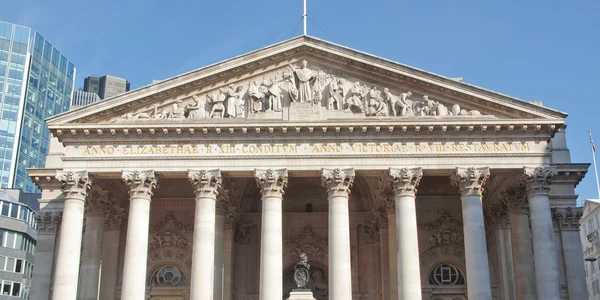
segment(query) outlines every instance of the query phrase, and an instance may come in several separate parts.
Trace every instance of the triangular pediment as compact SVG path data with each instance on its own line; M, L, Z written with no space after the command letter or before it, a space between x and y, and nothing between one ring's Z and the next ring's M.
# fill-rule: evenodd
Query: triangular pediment
M51 129L71 124L123 124L144 122L149 124L176 123L242 123L248 121L277 121L326 122L332 120L385 120L391 122L397 121L442 120L449 123L468 120L546 120L561 124L566 116L564 113L447 78L307 36L302 36L169 79L87 106L47 119Z

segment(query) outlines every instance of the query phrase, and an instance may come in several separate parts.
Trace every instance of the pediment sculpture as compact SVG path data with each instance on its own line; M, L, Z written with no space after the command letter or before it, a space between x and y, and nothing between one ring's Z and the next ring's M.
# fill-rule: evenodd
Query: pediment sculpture
M320 107L325 111L325 115L333 118L346 117L424 117L481 116L481 112L442 100L433 99L426 95L411 91L389 87L375 82L366 82L323 67L309 67L308 60L302 60L299 67L292 64L263 75L201 92L193 91L183 96L177 96L171 100L156 103L136 112L129 112L121 115L120 120L155 119L210 119L229 118L233 119L256 118L267 115L271 118L283 118L282 111L296 103Z

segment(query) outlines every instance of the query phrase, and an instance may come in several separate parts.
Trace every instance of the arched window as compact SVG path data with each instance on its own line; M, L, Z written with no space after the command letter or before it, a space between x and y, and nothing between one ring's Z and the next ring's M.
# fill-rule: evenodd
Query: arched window
M160 286L182 286L184 283L184 277L181 271L177 268L173 266L166 266L156 271L152 278L153 285Z
M440 264L432 271L429 277L429 284L436 285L464 285L465 283L464 277L460 270L454 266L449 264Z

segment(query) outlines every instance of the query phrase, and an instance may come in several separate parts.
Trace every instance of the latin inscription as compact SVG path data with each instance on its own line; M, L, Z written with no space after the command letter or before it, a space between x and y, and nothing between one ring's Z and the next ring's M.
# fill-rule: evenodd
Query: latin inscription
M291 144L209 144L157 145L144 145L92 146L83 147L82 156L141 156L164 155L170 156L189 155L217 155L221 154L240 155L283 154L402 154L430 154L453 153L521 153L534 152L530 143L515 142L511 143L503 142L490 142L488 143L313 143Z
M316 120L320 119L320 107L316 105L312 105L311 103L294 103L294 102L290 104L289 111L289 120Z

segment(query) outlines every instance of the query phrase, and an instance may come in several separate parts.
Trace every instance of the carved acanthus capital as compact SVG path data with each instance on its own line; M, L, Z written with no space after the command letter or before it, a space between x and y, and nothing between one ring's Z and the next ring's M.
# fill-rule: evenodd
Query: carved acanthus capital
M230 201L230 195L228 190L224 190L221 194L217 196L216 207L216 214L220 216L226 216L227 214L228 209Z
M487 233L495 226L502 228L509 228L510 222L506 209L503 207L499 207L490 209L484 211L484 219L485 229Z
M90 189L92 182L91 178L89 176L87 171L58 171L56 175L57 180L61 182L62 186L62 189L65 199L76 199L80 200L85 201L87 196L88 190Z
M422 177L422 168L404 168L398 169L390 168L389 173L396 196L410 196L415 197L419 183Z
M153 190L157 185L157 178L153 170L147 170L145 171L123 171L122 176L123 181L125 182L129 189L129 193L130 199L135 198L145 198L151 201L151 197L153 194Z
M583 214L583 208L579 207L574 208L570 207L564 208L553 208L552 211L553 220L556 226L562 230L579 230L580 220Z
M105 213L106 206L109 202L109 198L110 192L99 188L97 186L92 189L87 198L85 210L86 215L91 216L97 216L102 217Z
M506 189L502 194L502 203L506 208L507 210L518 209L523 210L527 210L528 206L528 202L526 200L526 187L520 183L519 185L511 186Z
M530 195L543 194L549 194L550 190L551 182L552 178L558 174L557 169L553 167L536 167L534 168L524 167L523 180L525 183L527 190Z
M488 167L476 168L472 167L466 168L457 167L455 173L451 177L451 181L453 185L458 187L462 196L466 196L475 195L481 196L483 192L484 187L486 180L490 177L490 172Z
M215 199L219 194L219 190L222 186L222 179L220 170L216 169L214 170L201 170L197 171L191 170L188 171L188 178L193 186L196 198L211 198Z
M284 190L287 186L288 180L288 174L287 169L274 169L260 170L256 169L255 172L255 177L257 185L260 190L263 197L278 197L283 198Z
M353 184L355 173L354 168L349 168L343 169L337 168L335 169L322 169L321 178L322 186L326 188L329 197L344 197L349 198L350 190Z
M379 199L373 207L372 212L376 223L378 228L383 228L384 229L388 227L388 215L395 213L395 206L394 195L390 192L386 191L379 195Z
M62 211L35 211L35 218L38 228L38 234L55 234L60 226L62 219Z
M105 228L109 230L120 230L124 220L128 217L127 216L125 209L116 203L116 198L111 197L105 207L104 218L105 216Z

